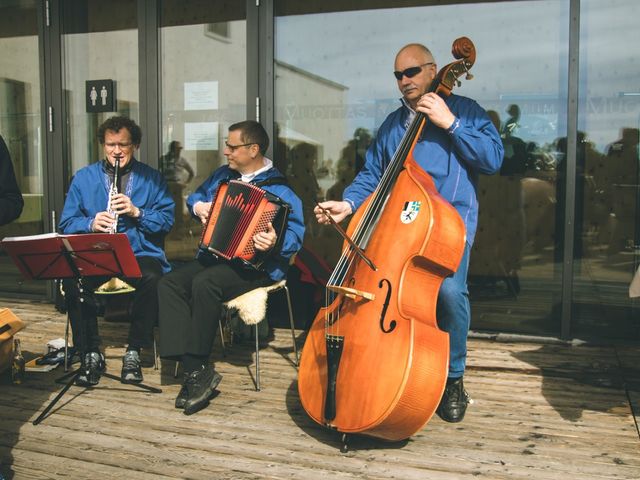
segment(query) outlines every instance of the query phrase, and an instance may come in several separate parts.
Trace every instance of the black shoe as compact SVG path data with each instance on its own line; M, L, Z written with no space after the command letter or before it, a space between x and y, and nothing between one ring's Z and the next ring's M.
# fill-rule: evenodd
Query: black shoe
M139 383L143 381L139 351L134 350L127 350L122 360L121 383Z
M42 357L38 358L35 363L38 365L56 365L63 364L65 359L65 348L59 348L48 353ZM70 366L72 363L76 363L80 361L80 355L74 347L68 347L67 352L67 362Z
M461 376L460 378L448 380L442 397L436 412L444 421L455 423L462 421L464 417L470 398L463 385L463 380Z
M177 397L176 396L175 403L175 408L182 409L183 409L188 398L188 390L186 384L186 379L189 377L185 374L183 378L183 383Z
M75 384L82 386L94 386L98 384L102 373L106 370L106 364L103 353L97 352L88 352L83 357L80 368L80 374L76 377Z
M190 415L198 411L207 406L212 395L215 389L223 377L210 366L205 366L203 369L192 372L189 374L184 384L187 390L187 399L184 405L184 413Z

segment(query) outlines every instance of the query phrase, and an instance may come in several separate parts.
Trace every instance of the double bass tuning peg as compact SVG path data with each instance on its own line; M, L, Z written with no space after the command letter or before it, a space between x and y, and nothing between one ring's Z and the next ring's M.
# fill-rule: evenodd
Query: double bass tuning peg
M470 73L467 73L466 78L466 80L472 80L474 77L474 75Z

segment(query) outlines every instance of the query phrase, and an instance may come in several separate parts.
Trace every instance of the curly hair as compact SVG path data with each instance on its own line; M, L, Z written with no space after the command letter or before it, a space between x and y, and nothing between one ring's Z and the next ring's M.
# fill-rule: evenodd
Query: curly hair
M121 116L113 116L104 121L98 128L97 135L100 144L104 144L105 140L105 134L107 130L115 132L119 132L122 128L126 128L129 132L131 136L131 140L134 145L139 146L142 138L142 130L135 122L135 121L127 117Z

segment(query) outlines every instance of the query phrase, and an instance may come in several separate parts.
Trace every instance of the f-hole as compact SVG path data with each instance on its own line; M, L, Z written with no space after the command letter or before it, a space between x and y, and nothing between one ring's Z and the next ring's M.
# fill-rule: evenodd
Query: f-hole
M383 288L385 284L387 287L387 291L380 319L380 328L383 333L388 333L392 332L395 328L397 323L396 320L391 320L389 324L389 329L385 328L385 318L386 314L389 304L391 295L392 287L390 282L386 279L382 279L379 283L379 288Z

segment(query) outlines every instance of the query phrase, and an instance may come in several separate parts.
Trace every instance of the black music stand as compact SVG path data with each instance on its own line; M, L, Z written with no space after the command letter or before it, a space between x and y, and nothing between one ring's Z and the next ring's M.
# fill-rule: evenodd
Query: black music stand
M64 235L52 233L32 236L4 238L1 243L4 249L12 258L16 265L27 279L55 280L71 278L81 284L83 278L101 276L122 276L132 278L141 278L141 273L126 234L86 234ZM68 381L63 388L32 424L37 425L44 419L53 407L73 384L81 372L81 366L56 380L59 384ZM161 393L160 389L140 383L127 383L152 393ZM104 371L101 376L120 381L119 377Z

